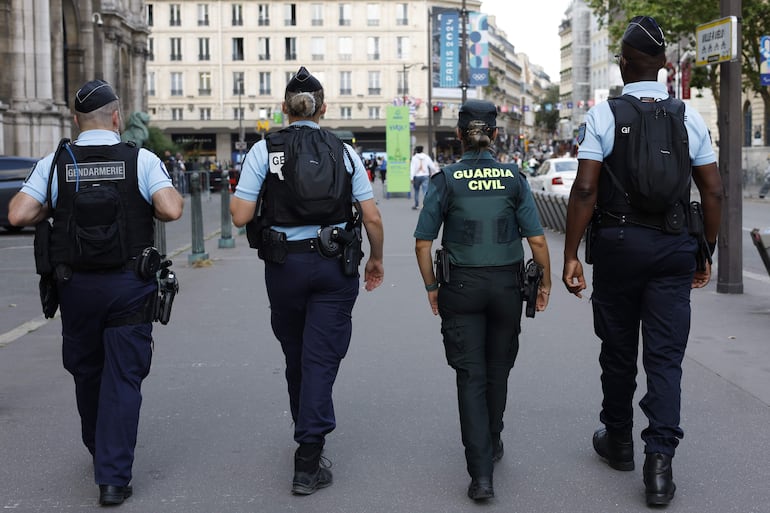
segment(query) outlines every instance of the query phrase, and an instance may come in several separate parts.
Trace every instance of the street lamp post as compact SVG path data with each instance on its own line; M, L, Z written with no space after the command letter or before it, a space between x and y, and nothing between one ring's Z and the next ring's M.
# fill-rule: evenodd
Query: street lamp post
M238 109L239 131L239 142L238 146L239 154L239 169L241 169L243 160L244 140L243 119L242 100L242 96L243 92L244 82L243 78L238 79Z

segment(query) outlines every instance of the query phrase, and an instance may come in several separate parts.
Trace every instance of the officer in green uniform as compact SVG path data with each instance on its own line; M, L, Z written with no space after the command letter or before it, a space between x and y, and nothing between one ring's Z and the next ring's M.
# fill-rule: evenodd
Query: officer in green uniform
M461 161L445 167L433 176L415 232L417 260L433 314L440 314L447 362L456 371L460 420L468 471L471 477L468 496L476 501L494 497L492 478L493 464L503 456L503 444L500 437L507 394L507 380L517 354L522 304L520 273L524 257L522 238L526 237L535 261L544 271L537 297L536 309L541 312L546 308L551 287L550 264L547 244L529 186L515 164L502 164L494 159L490 147L497 135L495 105L488 101L468 100L460 109L456 136L462 141L464 152ZM432 266L432 241L437 238L443 224L442 245L448 259L450 275L438 282Z

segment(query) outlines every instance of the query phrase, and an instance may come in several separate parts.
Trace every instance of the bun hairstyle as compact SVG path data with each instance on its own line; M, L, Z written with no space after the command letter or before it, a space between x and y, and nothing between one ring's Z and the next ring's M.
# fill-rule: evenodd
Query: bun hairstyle
M492 138L496 125L497 108L494 104L488 101L471 99L465 102L461 107L459 112L458 127L460 131L463 144L468 148L478 150L485 149L491 146Z
M324 99L323 90L310 93L310 92L286 93L285 100L288 115L293 117L308 118L313 118L318 112L323 104Z

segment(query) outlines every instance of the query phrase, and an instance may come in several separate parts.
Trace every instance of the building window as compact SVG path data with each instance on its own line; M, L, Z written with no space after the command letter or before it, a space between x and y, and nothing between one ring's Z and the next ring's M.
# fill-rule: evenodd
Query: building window
M284 4L284 26L296 26L296 4L292 3L287 3L289 4Z
M240 61L244 60L244 43L243 38L239 37L240 38L232 38L232 61Z
M211 108L207 107L205 108L199 108L199 119L204 121L208 121L211 120Z
M397 59L404 60L409 59L410 52L409 37L400 36L396 38L396 55Z
M150 27L154 26L154 5L152 4L146 4L146 17L147 25Z
M408 25L408 3L400 3L396 5L396 25L403 26Z
M269 26L270 22L269 17L269 4L258 4L258 26Z
M183 74L180 72L171 72L170 76L171 80L171 96L183 96Z
M398 74L399 77L397 94L405 96L409 94L408 83L408 71L399 71Z
M198 26L209 26L209 8L208 4L197 4L198 22Z
M352 107L348 106L344 106L340 108L340 118L343 120L351 120L352 118Z
M367 26L379 26L381 17L380 8L380 4L373 3L369 3L367 6Z
M352 10L352 5L348 3L340 3L339 6L339 26L351 26Z
M199 54L199 61L210 61L210 38L198 38Z
M243 120L244 118L244 107L236 107L234 108L233 109L233 119L238 120Z
M296 43L296 37L286 37L285 40L285 60L297 60Z
M244 95L244 72L233 72L233 95L237 96L238 95Z
M155 72L147 72L147 78L148 96L155 96L156 92L156 77Z
M243 9L242 4L232 4L232 26L243 26Z
M265 96L271 95L271 72L259 72L259 94Z
M368 95L381 95L381 71L368 71Z
M339 76L340 82L340 95L352 95L352 72L348 71L342 71Z
M311 26L323 26L323 4L317 3L313 3L311 6Z
M169 26L181 26L181 11L180 4L170 4L170 17Z
M171 108L172 120L177 121L179 121L183 120L183 108Z
M210 96L212 91L211 88L211 72L200 72L199 77L198 94L201 96Z
M340 37L338 40L338 56L339 60L349 61L352 60L353 46L353 39L350 37Z
M370 106L368 109L368 118L372 120L375 120L380 119L380 107L378 106Z
M270 38L264 37L259 37L258 40L258 59L262 61L266 61L270 60Z
M380 37L367 37L367 56L368 60L380 60Z
M154 38L150 37L149 37L147 41L148 60L150 61L154 61Z
M181 42L181 38L173 37L175 38L170 38L170 61L182 61Z
M324 59L325 51L325 39L322 37L311 37L311 59L314 61L320 61Z

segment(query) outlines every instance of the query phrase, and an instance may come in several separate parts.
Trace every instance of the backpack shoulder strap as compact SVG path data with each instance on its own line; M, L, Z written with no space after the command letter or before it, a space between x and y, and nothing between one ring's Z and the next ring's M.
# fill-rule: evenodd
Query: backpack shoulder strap
M62 138L60 141L54 154L49 174L47 186L47 204L49 211L49 213L53 212L51 192L52 182L55 168L60 155L65 146L70 143L70 139L66 138Z

